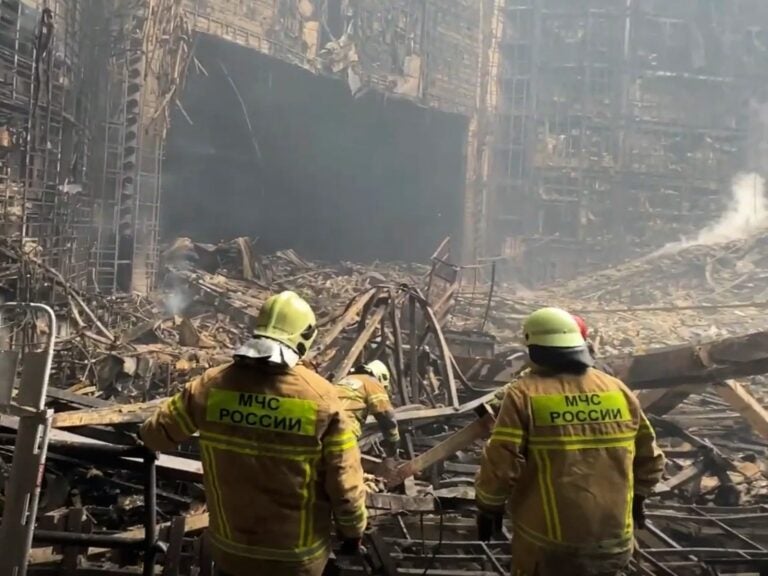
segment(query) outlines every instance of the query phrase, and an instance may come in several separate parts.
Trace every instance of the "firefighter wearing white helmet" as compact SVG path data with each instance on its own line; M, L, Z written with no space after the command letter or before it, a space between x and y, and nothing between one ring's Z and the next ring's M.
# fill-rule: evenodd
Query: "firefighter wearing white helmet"
M342 405L350 418L354 432L359 438L368 415L372 415L376 420L384 439L383 446L388 456L395 456L399 447L400 439L396 418L389 394L390 388L390 372L386 365L381 360L375 360L369 363L360 365L354 368L349 375L340 381L337 388Z
M294 292L283 292L268 299L259 312L253 338L235 353L234 361L210 370L188 383L180 393L168 400L139 432L146 445L155 450L173 450L178 444L199 431L206 497L210 514L210 534L214 558L220 575L230 576L269 574L273 576L321 576L330 554L332 519L343 542L342 551L356 553L366 524L365 493L359 447L332 384L299 363L314 341L317 330L315 316L308 304Z
M656 443L654 432L636 397L621 381L593 368L594 363L575 319L565 311L557 308L542 308L529 316L523 327L532 369L507 388L492 435L486 447L475 483L479 540L489 541L498 531L506 507L514 525L512 575L521 576L617 576L625 569L631 558L634 525L643 528L645 520L643 503L661 477L666 459Z

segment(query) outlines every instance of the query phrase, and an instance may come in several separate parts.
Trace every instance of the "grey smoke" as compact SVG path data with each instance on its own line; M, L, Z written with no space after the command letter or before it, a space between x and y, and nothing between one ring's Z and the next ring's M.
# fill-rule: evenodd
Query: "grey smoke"
M768 201L765 195L765 179L757 173L742 173L733 178L731 189L731 199L727 208L718 220L701 230L695 238L685 239L667 245L655 253L655 255L670 254L691 246L702 245L716 245L746 238L768 227Z

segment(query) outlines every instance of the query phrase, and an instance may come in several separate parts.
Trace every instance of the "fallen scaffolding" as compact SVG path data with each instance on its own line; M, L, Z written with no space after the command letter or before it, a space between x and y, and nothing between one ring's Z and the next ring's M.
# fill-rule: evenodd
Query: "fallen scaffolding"
M103 298L81 294L42 263L8 249L8 257L47 281L61 325L46 406L54 411L30 573L135 574L161 569L164 574L210 574L210 560L204 532L208 522L201 485L202 470L195 436L173 453L149 460L134 448L137 425L189 378L226 359L252 326L258 307L272 290L296 288L314 303L321 321L321 334L309 363L331 380L341 377L357 362L383 358L396 373L395 400L407 458L394 467L384 459L375 425L366 426L362 442L366 471L386 480L383 490L367 496L374 528L365 564L341 559L336 567L342 573L462 575L505 574L510 560L508 542L475 542L473 481L482 444L494 420L483 404L522 368L522 359L512 348L497 353L494 339L481 332L450 330L452 304L461 290L461 269L451 264L446 243L435 254L432 267L398 267L385 272L350 265L314 265L289 251L265 258L256 254L252 242L242 239L216 247L183 241L163 256L169 269L158 300ZM652 508L648 529L636 533L639 547L632 574L765 574L768 555L768 485L765 463L768 452L768 414L740 379L768 373L768 331L707 342L657 349L641 354L606 357L601 361L635 389L655 424L670 461ZM19 422L9 415L0 417L0 472L8 469ZM16 343L21 334L3 323L2 346ZM23 332L32 342L46 335L34 323Z

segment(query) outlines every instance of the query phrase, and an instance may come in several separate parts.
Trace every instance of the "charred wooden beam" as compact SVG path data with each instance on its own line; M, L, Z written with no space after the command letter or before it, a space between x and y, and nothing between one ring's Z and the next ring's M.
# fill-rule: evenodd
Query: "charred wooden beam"
M166 479L195 482L201 482L203 472L201 462L191 459L177 457L164 454L159 454L157 462L158 475L163 475ZM67 442L86 443L97 445L107 446L109 444L62 430L52 429L49 436L52 443L59 442ZM5 428L11 430L16 430L18 426L18 418L1 415L0 420L0 428ZM134 468L138 470L142 465L140 460L132 458L124 458L126 468Z
M730 380L719 382L715 385L715 389L720 396L733 407L732 408L741 414L755 432L763 438L768 440L768 411L742 386L737 382Z
M355 319L371 300L377 292L377 288L372 288L356 297L348 306L341 316L335 322L331 327L322 330L322 334L317 344L307 353L307 358L310 359L322 354L350 323Z
M669 413L681 404L692 394L696 392L696 386L682 386L669 389L661 388L640 391L638 397L641 405L647 414L652 414L658 416L662 416Z
M600 360L634 390L647 390L680 386L713 384L723 381L768 373L768 331L697 344L690 344L653 350L644 354L608 357ZM485 384L493 382L499 385L507 383L513 373L504 363L492 358L478 359L472 371L483 376L472 380L481 380Z
M333 370L333 379L337 380L346 376L355 363L363 349L370 339L374 332L379 326L382 319L388 310L391 302L387 301L378 305L376 311L367 319L367 323L345 355L344 358L337 368Z
M636 356L605 359L616 375L634 389L648 389L695 384L710 384L730 379L768 373L768 332L759 332L744 336L732 337L717 341L694 345L663 349Z
M207 528L209 524L209 514L205 512L182 517L184 534L190 534L199 532ZM31 566L61 561L62 556L54 551L52 547L34 548L30 553L29 562ZM143 541L145 533L144 527L140 527L113 534L113 536L127 540ZM157 526L160 541L170 540L169 536L174 524L178 524L175 517L171 522L162 523ZM92 547L87 550L86 556L92 560L111 551L107 548Z
M427 451L397 468L387 480L388 488L392 488L401 484L409 477L416 475L434 465L441 463L455 454L459 451L468 447L477 440L487 437L492 430L495 420L493 415L487 408L483 407L479 412L479 418Z
M148 419L165 399L160 399L149 402L133 404L121 404L103 408L87 409L65 412L54 414L52 424L53 428L70 428L87 426L129 424L140 423Z

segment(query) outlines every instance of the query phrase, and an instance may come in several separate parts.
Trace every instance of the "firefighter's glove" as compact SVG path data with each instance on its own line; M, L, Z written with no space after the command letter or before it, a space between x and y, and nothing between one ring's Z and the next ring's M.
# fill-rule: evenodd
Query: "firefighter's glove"
M362 542L360 538L346 538L342 540L342 544L337 553L342 556L356 556L362 552Z
M646 527L645 500L645 496L635 494L634 496L632 508L632 517L636 528L643 529Z
M498 512L494 513L480 510L478 513L476 518L477 524L477 530L478 540L482 542L488 542L492 540L494 536L501 533L503 522L503 512Z

